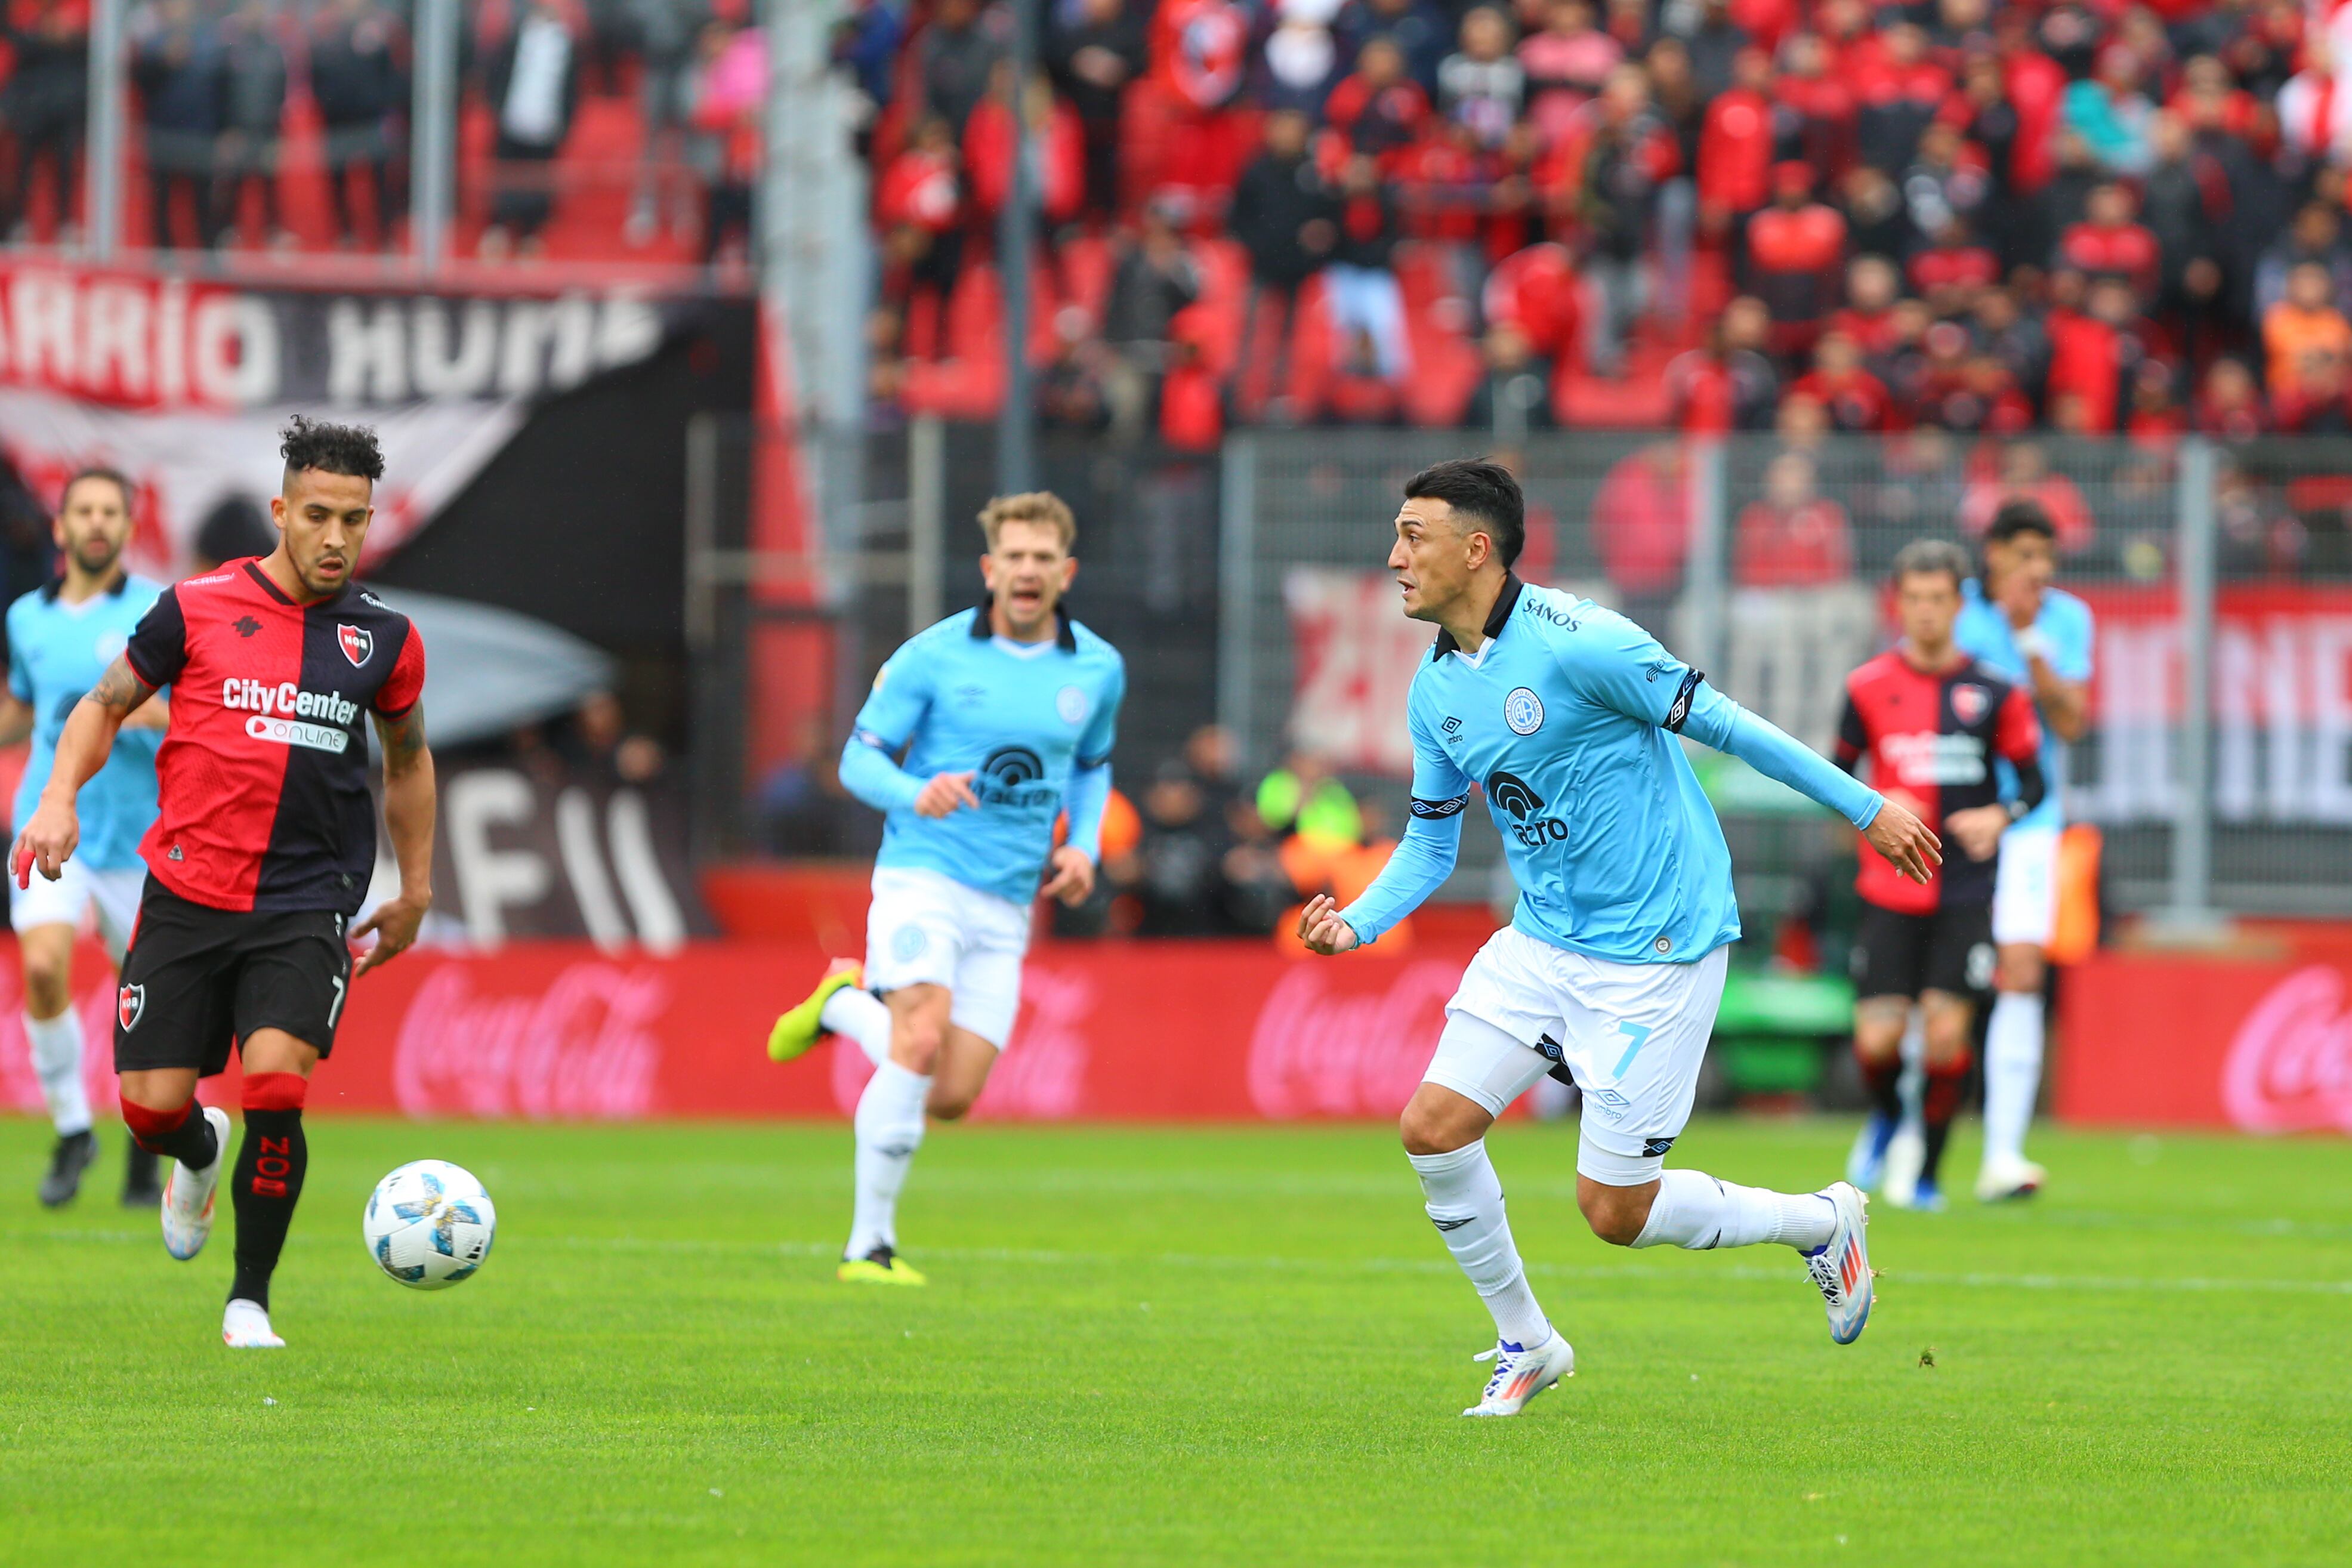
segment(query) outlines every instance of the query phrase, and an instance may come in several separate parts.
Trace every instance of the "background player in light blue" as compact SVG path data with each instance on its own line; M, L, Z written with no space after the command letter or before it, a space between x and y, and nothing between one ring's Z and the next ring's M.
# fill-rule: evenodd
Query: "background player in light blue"
M929 1116L960 1119L978 1097L1015 1020L1032 903L1041 891L1075 906L1092 892L1125 669L1117 650L1059 608L1076 571L1074 517L1058 497L1035 492L992 500L981 514L987 601L918 634L884 664L845 750L839 773L845 786L887 816L874 874L865 965L836 963L809 997L779 1018L768 1044L772 1059L793 1060L828 1031L851 1037L876 1065L856 1111L856 1209L839 1278L846 1281L920 1285L924 1277L897 1256L894 1205ZM1055 847L1055 821L1067 812L1067 841Z
M2001 837L1991 923L1998 958L1995 1003L1986 1024L1984 1153L1976 1190L1983 1202L2030 1195L2041 1186L2045 1172L2023 1154L2023 1142L2040 1085L2044 1048L2045 952L2054 926L2068 743L2087 732L2095 628L2092 611L2081 598L2051 585L2056 566L2055 528L2039 502L2021 498L2003 503L1986 533L1981 578L1964 585L1965 603L1954 631L1958 646L2023 687L2033 699L2044 734L2040 763L2046 785L2043 801Z
M1863 1194L1842 1181L1818 1194L1780 1194L1661 1165L1687 1121L1738 922L1727 845L1677 737L1699 739L1842 813L1898 868L1924 882L1941 854L1920 821L1719 693L1633 622L1589 600L1521 583L1510 569L1524 539L1524 500L1508 471L1485 461L1434 465L1408 481L1390 558L1407 616L1442 628L1407 698L1415 763L1410 823L1396 852L1365 895L1343 910L1319 896L1303 910L1298 933L1310 949L1331 955L1375 940L1441 885L1453 868L1471 785L1481 784L1520 894L1511 925L1490 939L1465 973L1431 1065L1400 1123L1433 1222L1491 1310L1497 1331L1494 1372L1471 1415L1510 1415L1573 1368L1573 1352L1537 1303L1509 1232L1501 1188L1482 1141L1496 1115L1551 1069L1566 1069L1583 1094L1577 1201L1595 1234L1620 1246L1706 1248L1781 1241L1801 1254L1841 1344L1861 1334L1872 1300Z
M71 952L84 912L95 910L97 929L119 967L133 927L145 873L137 845L157 813L156 755L169 712L161 701L148 703L127 724L111 758L83 791L80 849L56 881L37 878L28 889L11 891L10 921L20 940L27 1046L58 1138L38 1192L42 1204L55 1207L73 1198L98 1148L83 1075L84 1035L71 1003ZM121 651L163 585L127 574L120 560L131 532L131 486L112 470L91 469L68 481L53 527L60 571L48 584L16 600L7 610L8 693L0 705L0 746L33 741L14 807L16 823L27 822L47 779L66 718ZM150 1207L160 1200L156 1157L131 1146L122 1201Z

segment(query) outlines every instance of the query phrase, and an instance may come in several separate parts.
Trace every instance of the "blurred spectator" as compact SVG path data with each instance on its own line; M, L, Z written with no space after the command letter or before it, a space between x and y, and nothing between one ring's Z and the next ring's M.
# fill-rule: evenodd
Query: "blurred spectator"
M2195 427L2201 433L2226 440L2251 440L2263 433L2269 423L2259 387L2250 368L2241 360L2223 357L2210 366L2195 412Z
M1467 11L1460 26L1460 50L1445 58L1439 67L1439 110L1446 117L1468 129L1479 146L1498 148L1519 116L1525 93L1525 68L1513 52L1517 41L1513 26L1506 12L1486 5Z
M2218 304L2223 282L2219 231L2233 210L2227 173L2219 160L2196 149L2189 127L2179 116L2167 112L2157 115L2153 123L2154 161L2143 183L2143 221L2157 243L2160 259L2155 297L2160 315L2201 316Z
M2118 42L2099 51L2095 77L2070 84L2063 98L2063 122L2084 139L2101 165L2114 174L2136 175L2145 173L2153 158L2151 123L2153 107L2140 89L2142 61L2131 47Z
M701 258L706 267L716 262L730 234L740 229L748 247L753 215L753 191L763 158L767 71L764 33L718 19L705 25L698 37L686 113L691 131L690 150L707 182ZM951 266L958 257L943 241L929 258ZM937 195L928 191L919 201Z
M1367 39L1358 56L1354 70L1338 83L1325 104L1324 114L1330 126L1344 135L1353 151L1385 159L1416 141L1430 115L1430 99L1423 88L1407 74L1403 53L1393 39L1379 36Z
M1119 357L1119 384L1114 393L1120 426L1130 433L1142 428L1167 363L1176 318L1201 296L1200 273L1174 225L1172 209L1164 200L1146 204L1138 237L1122 243L1104 309L1101 335Z
M1767 353L1770 321L1763 304L1750 296L1734 300L1711 329L1708 346L1686 352L1669 363L1664 373L1676 427L1693 435L1769 428L1778 400L1778 376Z
M1265 119L1263 151L1244 173L1234 191L1228 220L1234 236L1249 255L1250 288L1243 328L1243 371L1255 370L1278 385L1291 332L1297 289L1329 260L1338 240L1337 200L1307 150L1308 121L1297 111L1276 111ZM1261 341L1269 338L1275 346L1273 364L1257 363Z
M1624 60L1624 46L1597 27L1592 0L1549 0L1543 10L1544 26L1519 42L1517 53L1523 70L1529 118L1544 141L1556 143L1568 136L1577 110L1599 92L1609 73Z
M558 0L534 0L490 61L487 83L488 99L496 114L499 192L493 203L490 226L482 238L483 256L495 259L517 246L524 255L536 255L544 248L541 235L553 210L553 163L570 134L579 100L582 45Z
M1318 112L1339 74L1339 52L1329 26L1339 7L1339 0L1279 0L1275 8L1276 27L1260 50L1265 73L1259 96L1266 108L1298 108L1310 112Z
M1690 6L1669 8L1662 21L1668 31L1679 37L1686 54L1698 95L1703 101L1717 97L1732 86L1735 58L1751 43L1748 34L1732 18L1729 0L1700 0L1694 23Z
M626 0L639 56L638 99L641 137L635 189L625 233L630 246L643 247L656 237L661 227L661 171L666 163L682 160L686 151L686 133L693 102L699 34L710 8L709 0ZM893 16L889 6L868 5L862 16ZM683 210L673 216L672 227L682 232L690 226ZM887 40L896 44L895 25Z
M961 163L948 121L931 115L915 125L907 144L883 174L876 197L877 218L882 228L883 298L902 300L917 289L929 289L943 301L952 287L960 267L962 247Z
M270 0L241 0L222 25L224 86L215 163L215 235L239 229L246 188L257 187L264 237L274 246L292 243L283 222L278 191L282 129L288 99L289 71Z
M1690 540L1689 478L1683 442L1668 440L1643 447L1612 466L1594 495L1589 523L1591 547L1601 563L1607 579L1622 596L1623 612L1643 625L1664 625L1681 586Z
M1036 210L1049 226L1075 216L1084 197L1085 135L1075 111L1054 97L1048 79L1042 71L1032 77L1022 95L1022 111L1026 121ZM989 94L972 109L965 123L963 143L972 211L982 221L992 225L1010 199L1013 166L1013 67L1010 59L999 59L992 69Z
M78 201L82 177L80 156L88 116L89 41L89 0L7 0L0 8L0 37L14 58L0 94L0 122L15 143L13 176L0 201L0 235L16 241L29 237L29 199L36 169L47 167L60 224L68 224Z
M157 248L178 248L178 226L173 221L174 197L184 196L192 216L194 244L208 250L216 243L219 214L213 189L215 148L221 127L220 112L226 86L223 47L217 26L199 12L194 0L157 0L136 15L130 33L131 75L140 92L152 201L151 241Z
M1822 408L1830 426L1841 433L1873 433L1891 427L1891 401L1885 386L1864 366L1860 346L1848 332L1833 330L1824 332L1816 342L1812 370L1791 385L1791 395L1813 399Z
M1430 95L1437 93L1439 66L1453 45L1454 34L1445 10L1426 0L1347 0L1337 17L1334 33L1345 55L1352 60L1372 37L1385 37L1400 50L1406 75Z
M1075 110L1082 130L1085 153L1084 210L1107 220L1119 210L1119 150L1123 109L1129 85L1144 72L1147 63L1143 29L1123 0L1078 0L1074 11L1057 9L1047 49L1056 83Z
M1617 378L1624 373L1624 341L1643 302L1642 258L1660 185L1681 170L1681 156L1675 142L1651 105L1648 78L1640 68L1626 64L1612 71L1601 96L1588 109L1587 139L1581 171L1582 215L1591 238L1584 265L1598 291L1599 304L1588 333L1588 363L1595 374Z
M2052 471L2046 451L2037 441L2019 440L1999 447L1989 459L1981 456L1973 460L1979 468L1967 484L1958 510L1961 531L1971 540L1981 538L2004 502L2021 498L2037 502L2052 521L2062 554L2075 555L2090 548L2095 537L2094 519L2080 489L2068 477Z
M2137 222L2137 199L2129 186L2116 180L2100 184L2091 191L2084 220L2066 227L2060 238L2058 262L2092 275L2113 274L2126 279L2140 300L2151 300L2156 297L2164 258L2155 234Z
M352 202L351 184L355 174L366 184L378 233L388 239L396 204L390 176L394 149L394 121L405 109L409 88L399 53L402 42L393 16L375 0L331 0L317 16L308 51L308 72L311 94L323 124L325 164L339 242L347 247L356 243L360 231Z
M1056 351L1055 357L1038 374L1036 392L1039 422L1051 427L1089 433L1104 431L1112 424L1112 405L1102 363L1109 350L1087 333L1083 312L1073 307L1065 308L1055 321Z
M2085 311L2053 311L2051 321L2053 350L2046 395L2053 405L2069 395L2081 400L2080 433L2110 434L2119 429L2129 401L2129 389L2140 374L2143 362L2169 360L2169 347L2159 330L2140 314L2137 297L2129 281L2110 274L2091 280Z
M915 47L917 73L920 92L918 112L942 118L960 141L969 117L988 90L995 66L1003 52L1003 16L1000 11L983 11L979 0L940 0L928 25L917 36Z
M1325 276L1332 329L1344 354L1354 355L1368 345L1380 379L1395 384L1411 370L1402 295L1391 263L1399 235L1395 204L1370 156L1359 153L1344 166L1339 194L1338 237Z
M1536 356L1527 334L1515 321L1502 321L1490 327L1482 344L1484 373L1465 413L1465 424L1472 428L1492 430L1498 440L1514 441L1528 430L1551 428L1556 423L1551 404L1548 367Z
M1179 320L1169 367L1160 387L1159 431L1162 443L1177 452L1205 453L1218 449L1226 429L1223 395L1219 379L1202 354L1199 330L1184 320Z
M2352 324L2338 307L2331 276L2325 263L2312 260L2297 263L2288 274L2284 299L2266 311L2262 325L2269 389L2275 403L2305 398L2315 374L2333 384L2341 379L2329 374L2352 353Z
M1811 197L1811 170L1802 163L1779 164L1773 174L1773 205L1749 217L1745 233L1743 287L1762 301L1777 326L1772 343L1783 352L1800 353L1811 342L1836 297L1845 265L1846 224L1840 213Z
M661 774L667 763L661 745L649 736L630 730L620 700L609 690L597 690L584 699L571 718L572 760L592 777L601 777L617 784L642 785Z
M1734 62L1732 85L1706 107L1696 155L1700 226L1710 234L1722 235L1739 220L1763 207L1772 193L1775 137L1771 92L1773 74L1769 58L1762 49L1743 49ZM1806 189L1810 189L1810 170L1800 164L1806 175Z
M2257 273L2254 303L2263 317L2286 298L2288 274L2298 265L2310 261L2325 267L2330 275L2330 291L2336 299L2352 298L2352 245L2347 245L2341 231L2341 217L2337 211L2323 202L2313 201L2297 209L2291 226L2262 252Z
M1873 51L1853 50L1861 58L1849 63L1849 74L1860 103L1856 120L1857 153L1864 162L1892 176L1912 163L1923 132L1951 97L1954 84L1949 69L1930 57L1925 33L1916 24L1899 20L1878 36L1879 47Z
M1818 492L1814 459L1801 452L1790 451L1776 456L1764 471L1764 496L1742 509L1736 524L1734 580L1745 587L1799 587L1846 582L1853 574L1851 528L1843 507Z
M264 507L250 496L234 492L215 503L200 522L192 540L189 564L191 574L203 575L228 562L253 556L266 556L275 549L278 535Z

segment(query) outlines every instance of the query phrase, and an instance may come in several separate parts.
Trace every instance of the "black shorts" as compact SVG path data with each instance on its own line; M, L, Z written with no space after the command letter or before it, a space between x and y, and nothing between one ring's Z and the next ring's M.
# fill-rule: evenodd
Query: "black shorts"
M1858 997L1897 996L1915 999L1926 989L1966 996L1987 989L1991 982L1995 962L1990 900L1964 902L1917 914L1892 911L1864 900L1852 958L1852 974Z
M280 1028L329 1057L350 982L352 959L344 939L346 917L337 910L236 911L202 906L173 894L151 876L145 884L137 928L121 969L114 1045L117 1072L189 1067L208 1077L226 1070L231 1047L261 1028Z

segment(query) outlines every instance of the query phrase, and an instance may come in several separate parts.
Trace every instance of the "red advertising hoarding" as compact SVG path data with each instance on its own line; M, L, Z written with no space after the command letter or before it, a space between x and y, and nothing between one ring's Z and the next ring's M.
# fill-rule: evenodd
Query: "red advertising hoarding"
M869 1072L857 1050L839 1042L786 1068L768 1063L762 1045L777 1009L803 994L827 959L815 942L694 942L667 956L605 952L586 942L520 942L483 955L418 950L358 983L333 1058L316 1077L313 1110L521 1120L614 1120L846 1115ZM1030 954L1015 1035L974 1115L1004 1120L1225 1120L1394 1117L1420 1079L1470 947L1423 942L1411 956L1366 953L1331 961L1286 957L1263 942L1043 944ZM25 1052L15 955L0 943L0 1107L37 1110L39 1094ZM95 1102L111 1104L115 1085L104 1069L115 1005L102 954L86 943L77 964Z

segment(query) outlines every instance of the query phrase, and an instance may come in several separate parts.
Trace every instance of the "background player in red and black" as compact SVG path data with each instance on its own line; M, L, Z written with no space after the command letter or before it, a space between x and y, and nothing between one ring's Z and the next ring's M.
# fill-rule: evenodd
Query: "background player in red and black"
M79 704L59 742L51 780L11 857L21 887L35 870L54 879L78 842L75 793L103 764L124 718L163 685L173 689L169 726L159 754L160 813L141 847L150 872L119 995L115 1050L125 1121L141 1145L178 1161L162 1205L165 1245L175 1258L193 1258L207 1238L230 1126L224 1110L194 1105L197 1080L225 1070L233 1043L243 1061L245 1134L230 1183L237 1220L235 1274L222 1333L235 1348L279 1346L268 1317L268 1289L308 1165L301 1111L311 1070L330 1054L352 980L410 946L428 905L436 784L420 708L425 654L413 624L352 582L383 462L373 431L295 418L284 433L285 479L271 510L281 538L269 556L238 561L164 591L99 685ZM376 847L363 715L373 720L384 753L384 813L401 874L401 892L356 929L346 930L365 893ZM377 942L353 968L350 941L373 932Z
M1850 771L1867 756L1874 786L1907 807L1954 848L1925 884L1902 879L1877 855L1863 855L1856 885L1864 904L1854 956L1856 1057L1873 1103L1872 1121L1856 1145L1848 1178L1864 1187L1878 1185L1900 1118L1901 1044L1916 1001L1925 1037L1924 1155L1912 1205L1940 1207L1939 1162L1968 1075L1973 994L1985 988L1992 973L1991 905L2000 837L2043 796L2039 726L2029 695L1956 646L1952 636L1969 563L1957 544L1919 540L1897 555L1893 575L1903 640L1850 674L1835 758ZM2020 783L2016 799L2001 800L1995 758L2011 762Z

